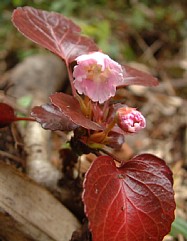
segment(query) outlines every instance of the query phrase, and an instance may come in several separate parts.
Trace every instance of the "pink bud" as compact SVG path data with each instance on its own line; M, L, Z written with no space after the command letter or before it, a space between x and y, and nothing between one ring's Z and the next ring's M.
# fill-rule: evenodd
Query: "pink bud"
M74 68L73 74L74 80L74 85L79 94L83 94L89 97L92 101L96 102L103 103L111 97L115 95L116 91L116 87L123 83L123 71L121 65L113 60L107 55L100 52L94 52L82 55L76 58L77 64Z
M126 107L122 107L117 110L117 123L120 128L124 131L128 133L134 133L146 127L146 121L143 115L138 111L134 108Z

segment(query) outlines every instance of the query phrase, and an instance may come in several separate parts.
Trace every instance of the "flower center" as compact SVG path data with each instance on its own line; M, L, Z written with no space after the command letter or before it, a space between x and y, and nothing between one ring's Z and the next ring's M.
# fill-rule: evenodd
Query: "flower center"
M85 70L87 71L87 77L89 80L93 80L95 82L102 82L106 81L106 80L108 77L109 73L109 69L107 68L106 67L104 71L102 71L102 66L97 64L93 64L88 66L87 66Z

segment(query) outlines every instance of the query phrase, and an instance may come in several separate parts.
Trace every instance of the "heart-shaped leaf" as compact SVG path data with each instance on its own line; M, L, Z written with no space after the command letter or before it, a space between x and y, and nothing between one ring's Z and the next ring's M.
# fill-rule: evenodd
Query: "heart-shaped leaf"
M85 211L88 217L93 238L93 241L161 241L166 234L170 231L171 224L174 219L174 210L175 208L174 195L172 187L173 182L172 177L172 173L166 165L164 161L151 154L143 154L133 158L120 167L116 167L115 163L111 157L105 156L98 157L92 164L85 177L84 186L83 199L85 206Z
M153 86L155 86L159 84L157 78L156 78L149 74L142 71L136 69L127 65L125 65L123 66L124 82L122 86L133 85Z
M58 109L58 108L51 104L45 104L41 106L36 106L32 109L31 116L33 116L36 120L36 121L40 123L44 129L48 129L53 131L57 130L66 131L70 131L76 129L78 126L73 122L66 116L65 116L63 112Z
M22 34L36 43L46 48L54 53L58 55L68 63L72 62L78 56L90 52L99 50L98 49L97 45L89 38L81 35L81 29L76 24L59 13L49 12L37 9L30 7L20 7L13 11L12 20L14 25Z
M9 105L5 103L0 103L0 128L2 128L9 125L14 121L17 119L17 118L14 113L14 109Z
M76 125L81 126L87 129L96 130L100 130L102 129L100 125L96 123L85 117L81 111L79 103L74 97L63 93L56 93L50 96L51 103L54 105L62 111L64 115L68 117L68 119L75 123Z

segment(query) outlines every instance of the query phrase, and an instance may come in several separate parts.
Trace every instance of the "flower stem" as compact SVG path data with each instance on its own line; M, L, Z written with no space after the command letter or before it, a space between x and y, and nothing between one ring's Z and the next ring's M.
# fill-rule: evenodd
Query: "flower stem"
M75 97L77 95L76 90L73 84L73 75L70 67L68 62L65 62L67 69L70 82L73 96Z
M106 129L105 128L104 132L107 137L108 134L112 129L116 123L116 118L115 118L111 121L113 122L110 122Z
M34 118L30 117L17 117L13 120L16 121L36 121Z
M117 162L121 164L123 161L121 160L117 157L105 149L101 149L99 150L111 157Z

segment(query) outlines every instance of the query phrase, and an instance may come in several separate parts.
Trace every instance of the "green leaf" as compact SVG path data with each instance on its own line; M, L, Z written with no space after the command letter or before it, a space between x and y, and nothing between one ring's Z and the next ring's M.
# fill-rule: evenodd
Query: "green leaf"
M172 226L170 234L171 235L175 237L179 234L182 234L186 239L187 237L187 221L184 220L184 219L177 217L173 223Z
M28 108L31 104L32 100L32 96L30 95L25 95L27 96L23 96L19 98L18 97L17 103L21 106L25 108Z

